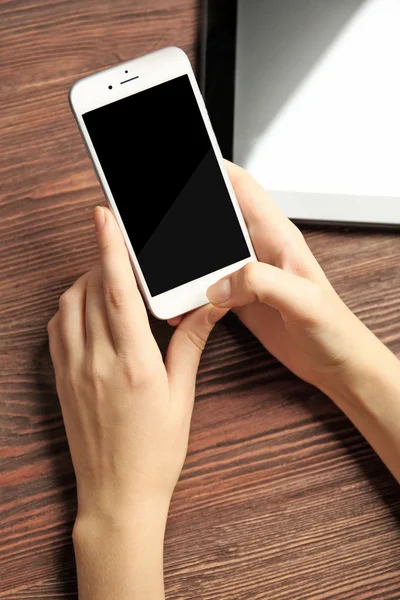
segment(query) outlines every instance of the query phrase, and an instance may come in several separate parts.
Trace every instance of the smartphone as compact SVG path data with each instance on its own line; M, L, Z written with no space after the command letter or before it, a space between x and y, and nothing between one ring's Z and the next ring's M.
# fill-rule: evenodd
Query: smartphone
M256 259L247 229L224 164L204 103L188 58L180 48L168 47L93 74L75 83L70 92L70 104L109 204L122 231L139 287L151 313L161 319L169 319L207 303L206 290L212 283Z

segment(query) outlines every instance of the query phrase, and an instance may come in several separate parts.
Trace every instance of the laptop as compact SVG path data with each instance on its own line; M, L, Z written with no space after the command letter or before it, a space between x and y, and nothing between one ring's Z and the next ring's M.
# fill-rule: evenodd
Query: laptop
M204 24L200 76L200 82L210 116L224 155L250 171L261 183L288 217L298 221L345 223L388 226L400 226L400 58L400 2L396 0L348 0L341 2L321 0L209 0L204 4Z

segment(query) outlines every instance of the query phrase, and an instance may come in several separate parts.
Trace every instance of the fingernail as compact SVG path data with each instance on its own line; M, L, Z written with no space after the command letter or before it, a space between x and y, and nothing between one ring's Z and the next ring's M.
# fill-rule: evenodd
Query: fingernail
M104 208L98 205L95 209L94 213L94 217L96 233L98 233L103 229L105 222L105 215Z
M215 284L210 287L207 291L207 296L210 301L215 304L219 304L225 302L230 298L231 294L231 278L227 278L219 281Z

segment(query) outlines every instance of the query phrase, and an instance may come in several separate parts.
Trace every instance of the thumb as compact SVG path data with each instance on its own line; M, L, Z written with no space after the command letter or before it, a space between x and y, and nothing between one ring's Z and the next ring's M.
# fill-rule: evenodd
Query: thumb
M227 313L228 309L217 308L210 304L208 304L186 315L176 329L169 344L165 364L173 396L182 398L185 403L189 396L192 401L194 397L196 375L200 359L209 335L214 327L215 323Z
M238 271L222 279L208 289L207 294L209 299L215 306L229 308L238 307L257 302L268 305L280 312L286 317L298 320L311 321L316 314L315 310L321 299L321 288L315 283L271 265L260 262L250 262Z

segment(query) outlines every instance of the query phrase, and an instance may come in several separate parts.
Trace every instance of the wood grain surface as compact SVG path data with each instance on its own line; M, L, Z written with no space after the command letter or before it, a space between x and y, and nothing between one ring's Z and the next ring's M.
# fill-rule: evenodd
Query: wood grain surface
M103 197L68 106L67 92L74 80L101 68L169 44L181 45L194 61L199 21L199 7L196 0L3 0L0 5L1 50L0 117L1 121L0 320L1 399L0 410L0 598L12 600L76 598L75 568L70 535L75 513L75 485L47 347L46 323L56 310L59 294L93 263L96 255L91 210ZM219 325L213 333L201 363L188 458L172 503L165 550L165 573L168 598L176 600L266 599L273 600L387 600L400 598L400 498L398 486L358 432L325 396L288 373L231 317ZM309 228L304 230L309 244L344 300L395 353L400 354L400 233L330 228ZM154 331L162 347L166 346L170 332L168 325L154 322Z

